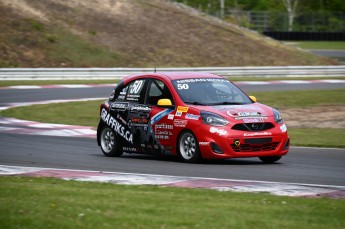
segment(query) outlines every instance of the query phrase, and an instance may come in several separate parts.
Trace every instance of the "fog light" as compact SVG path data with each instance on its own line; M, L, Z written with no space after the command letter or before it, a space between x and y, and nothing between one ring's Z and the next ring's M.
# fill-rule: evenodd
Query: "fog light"
M212 141L211 146L212 151L218 154L224 154L220 147L215 143L213 142Z

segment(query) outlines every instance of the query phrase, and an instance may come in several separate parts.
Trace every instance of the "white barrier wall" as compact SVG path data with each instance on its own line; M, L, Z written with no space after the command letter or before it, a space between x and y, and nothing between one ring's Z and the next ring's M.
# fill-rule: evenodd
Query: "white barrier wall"
M250 77L311 77L309 76L318 77L345 77L345 66L275 66L273 67L268 66L264 67L202 67L180 68L101 68L0 68L0 80L48 80L71 79L118 79L128 75L145 73L162 72L207 72L229 77L233 76Z

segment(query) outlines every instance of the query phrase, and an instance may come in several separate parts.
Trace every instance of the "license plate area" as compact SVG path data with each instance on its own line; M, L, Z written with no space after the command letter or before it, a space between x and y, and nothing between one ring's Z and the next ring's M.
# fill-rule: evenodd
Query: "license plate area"
M272 138L251 138L249 139L244 139L244 143L247 144L263 144L272 142Z

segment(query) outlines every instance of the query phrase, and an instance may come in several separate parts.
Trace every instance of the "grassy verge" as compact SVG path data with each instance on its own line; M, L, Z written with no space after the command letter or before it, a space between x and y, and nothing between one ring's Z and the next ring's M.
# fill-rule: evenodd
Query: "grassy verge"
M345 148L345 133L344 129L318 128L288 128L288 132L291 140L291 145L296 146L300 146L321 147L330 147Z
M119 80L115 79L110 79L108 80L25 80L5 80L0 82L0 87L10 86L27 85L44 85L65 84L111 84L119 82ZM266 81L287 80L312 80L331 79L328 77L292 77L294 78L288 77L290 78L282 77L230 77L228 79L234 82L241 81ZM332 79L345 79L345 77L332 77Z
M327 41L303 41L299 42L296 42L298 47L305 49L326 49L341 50L345 50L345 42L343 41L331 41L333 42Z
M345 210L344 200L282 197L263 194L255 194L212 191L214 190L175 188L152 186L128 186L105 183L96 183L69 181L48 178L16 177L0 177L0 185L1 189L0 196L0 228L137 228L345 228L343 217Z
M56 123L76 125L91 126L96 127L99 120L99 105L104 101L89 101L87 102L74 102L57 104L37 105L29 107L20 107L2 111L0 114L4 116L14 117L20 119L51 123ZM308 107L324 105L345 105L345 90L313 90L310 91L276 92L258 92L253 94L257 97L259 102L278 108L285 108ZM345 137L345 131L342 129L318 129L312 128L308 129L304 128L289 128L289 134L292 141L292 145L326 147L345 147L345 143L343 140Z
M280 109L281 108L303 108L316 106L331 105L345 105L345 90L341 89L337 89L335 90L316 90L294 91L270 92L257 92L250 94L256 96L258 102Z
M99 100L94 101L61 103L55 104L35 105L28 107L21 107L9 109L1 112L0 115L4 116L13 117L20 119L27 120L31 120L40 122L51 123L67 124L74 125L91 126L96 127L99 121L99 110L100 104L105 101Z

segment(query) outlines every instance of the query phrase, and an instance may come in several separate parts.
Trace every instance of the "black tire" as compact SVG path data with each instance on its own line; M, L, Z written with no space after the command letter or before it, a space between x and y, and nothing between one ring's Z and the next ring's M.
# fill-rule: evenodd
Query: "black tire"
M199 162L201 159L201 155L199 147L199 144L194 134L190 131L185 131L180 134L177 144L177 148L178 154L181 159L186 162L195 163Z
M106 126L101 130L100 139L100 146L102 151L105 156L110 157L118 157L122 155L123 153L123 151L121 149L120 143L117 136L114 132L113 130Z
M276 162L281 159L281 156L269 156L267 157L259 157L259 158L263 163L267 164L271 164Z

